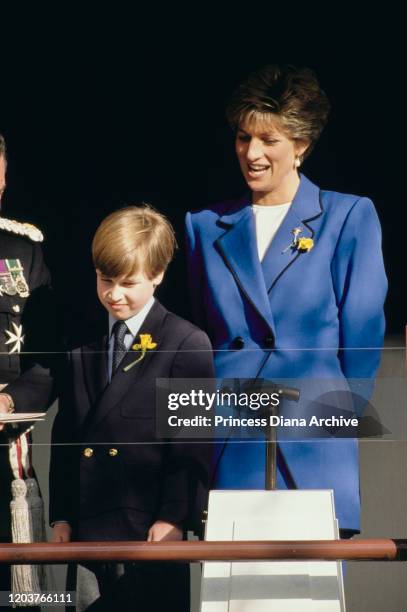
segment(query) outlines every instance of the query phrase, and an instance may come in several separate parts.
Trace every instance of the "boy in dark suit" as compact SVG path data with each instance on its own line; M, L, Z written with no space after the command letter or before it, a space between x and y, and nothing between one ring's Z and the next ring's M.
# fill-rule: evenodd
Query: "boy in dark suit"
M97 291L100 302L109 313L105 336L70 353L65 388L53 429L50 477L50 521L53 526L54 541L85 540L181 540L198 493L207 484L209 460L207 447L190 444L160 443L155 434L155 382L157 378L214 378L212 350L206 334L190 323L167 311L154 297L154 290L161 282L176 245L173 229L165 218L151 208L132 206L109 215L98 228L92 244L92 252L97 278ZM188 566L173 564L125 564L112 563L78 567L78 609L105 610L119 609L184 611L189 609L189 589Z

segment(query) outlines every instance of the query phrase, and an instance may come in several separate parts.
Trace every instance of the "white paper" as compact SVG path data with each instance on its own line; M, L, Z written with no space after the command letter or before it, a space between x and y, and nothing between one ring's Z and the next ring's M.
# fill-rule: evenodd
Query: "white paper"
M40 412L36 413L0 413L0 423L4 424L26 422L39 421L44 420L46 412Z

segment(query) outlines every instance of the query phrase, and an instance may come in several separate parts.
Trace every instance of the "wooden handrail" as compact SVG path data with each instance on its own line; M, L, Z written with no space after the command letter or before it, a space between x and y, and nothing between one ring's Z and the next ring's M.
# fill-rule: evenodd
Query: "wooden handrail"
M361 539L359 540L280 541L223 541L141 542L80 542L58 543L16 544L0 544L0 563L23 564L32 563L39 564L46 563L59 564L68 562L103 561L170 561L181 562L204 561L301 560L353 560L402 561L407 560L407 540L379 539Z

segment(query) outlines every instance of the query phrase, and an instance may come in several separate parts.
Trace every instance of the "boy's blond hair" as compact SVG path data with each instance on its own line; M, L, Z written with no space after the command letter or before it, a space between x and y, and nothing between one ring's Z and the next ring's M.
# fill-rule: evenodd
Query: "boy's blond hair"
M155 210L150 205L144 204L140 206L129 206L112 213L102 221L97 230L92 243L92 255L95 268L110 278L128 276L142 272L151 280L164 272L172 259L177 246L174 231L172 226L166 217Z

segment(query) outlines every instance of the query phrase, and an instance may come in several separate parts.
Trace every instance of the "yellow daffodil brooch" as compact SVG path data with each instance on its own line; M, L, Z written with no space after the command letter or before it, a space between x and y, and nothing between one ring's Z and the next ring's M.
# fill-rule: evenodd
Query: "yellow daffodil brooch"
M306 252L310 251L313 247L314 246L314 242L312 238L303 238L305 237L298 239L296 245L297 250L302 252Z
M293 236L292 242L290 243L286 249L284 249L283 253L290 249L298 251L303 253L308 252L313 248L314 242L312 238L299 237L303 230L299 226L290 231Z
M123 370L125 372L129 371L132 367L144 359L147 351L155 349L158 345L152 341L152 336L149 334L140 334L140 343L134 344L131 348L135 351L141 351L140 356L134 361L125 367Z

